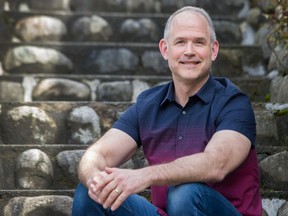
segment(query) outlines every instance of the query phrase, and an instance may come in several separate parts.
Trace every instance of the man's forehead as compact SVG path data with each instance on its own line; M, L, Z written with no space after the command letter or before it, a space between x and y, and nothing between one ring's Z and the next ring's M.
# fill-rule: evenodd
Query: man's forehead
M182 12L176 15L172 21L171 30L172 32L175 28L174 35L178 30L185 32L193 31L193 32L206 35L206 36L210 34L208 21L206 19L202 14L196 12L192 12L188 11L189 12Z

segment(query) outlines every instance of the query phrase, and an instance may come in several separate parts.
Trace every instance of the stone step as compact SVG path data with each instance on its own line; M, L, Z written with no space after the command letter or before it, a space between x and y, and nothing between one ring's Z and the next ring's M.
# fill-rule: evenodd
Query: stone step
M157 43L133 43L127 42L123 43L105 42L79 43L72 42L30 43L10 43L0 42L0 48L1 52L0 57L3 67L4 74L87 74L102 74L151 75L170 75L167 63L160 54ZM221 47L219 55L212 67L213 73L218 76L241 77L248 75L264 75L266 72L266 67L263 58L261 48L257 46L223 45Z
M140 13L90 12L61 12L39 11L22 12L16 11L6 11L4 15L7 18L2 32L7 41L15 40L25 42L44 41L79 41L83 42L92 41L135 42L157 42L162 38L165 24L169 15L165 13ZM212 18L215 26L217 37L221 44L240 44L242 40L242 35L241 26L242 20L234 17L228 18L225 16L213 16Z
M43 12L47 11L70 12L100 12L104 11L109 12L140 13L172 13L177 9L184 6L192 5L201 7L205 9L211 13L211 15L217 15L231 17L243 17L247 13L247 9L250 6L248 1L233 2L227 1L217 1L213 0L209 1L191 1L181 0L177 1L149 0L137 0L131 1L127 0L121 1L93 0L72 0L68 1L64 0L53 0L49 1L41 0L36 1L12 1L8 2L4 8L7 10L16 11L39 11ZM218 5L221 3L221 6Z
M80 158L83 154L88 145L50 144L37 145L29 144L23 144L19 145L11 144L7 144L3 145L0 145L0 149L2 153L0 157L1 176L0 179L1 184L0 186L0 190L16 190L23 191L36 189L40 190L62 190L62 191L74 189L78 183L78 180L76 172L77 166Z
M79 182L76 171L79 161L88 145L54 144L45 144L41 145L37 144L23 144L19 145L11 144L2 144L0 147L2 153L0 157L0 176L0 190L15 190L24 191L36 189L39 190L73 190ZM286 146L272 146L270 143L270 146L257 146L257 152L259 161L262 168L262 189L273 188L276 190L281 190L283 184L288 183L288 176L281 178L272 175L277 171L273 170L273 166L278 164L281 169L288 161L287 155L288 147ZM134 169L145 167L147 164L141 147L133 158L120 167ZM280 182L281 186L275 184L275 182ZM285 190L288 190L288 186L284 186ZM287 175L286 170L283 175Z
M44 190L34 189L32 190L0 190L0 215L9 216L30 215L32 211L34 215L61 215L70 216L71 214L74 190Z
M133 104L133 102L29 102L25 103L17 102L4 102L0 104L1 111L0 120L0 144L55 144L59 143L76 144L88 144L100 137L109 129L123 111ZM266 109L269 104L259 103L253 103L257 124L257 145L262 146L287 146L288 134L288 121L287 108L283 110L277 110Z
M24 213L32 211L37 213L34 215L65 215L70 216L71 214L73 198L74 190L0 190L0 215L7 216L26 215L22 213ZM262 201L264 210L271 210L271 205L279 203L283 205L283 204L288 197L288 191L274 191L263 189L261 189ZM139 194L145 197L149 200L150 198L150 192L151 191L147 190ZM275 209L271 212L277 211L279 209ZM15 208L16 205L19 208ZM282 205L278 206L278 208Z
M83 145L68 145L64 144L52 145L11 145L0 145L0 149L2 153L0 156L1 174L0 183L0 215L23 215L15 212L14 213L16 204L18 206L17 211L23 211L32 207L34 211L41 211L37 208L47 209L44 211L55 211L55 207L59 212L66 211L71 211L74 190L78 182L76 175L76 168L80 158L87 146ZM258 147L257 149L261 174L261 193L265 208L269 205L269 201L274 200L283 202L288 199L288 190L287 186L288 180L286 171L284 176L278 178L275 174L275 164L279 169L279 173L276 169L276 174L281 174L288 161L287 147L275 147L269 146L267 147ZM129 168L138 168L143 166L143 154L139 154L122 167ZM140 194L150 200L150 191L148 189ZM47 175L51 172L50 162L53 168L53 179ZM13 214L4 214L4 208L6 213L13 210ZM25 185L27 188L22 188L18 185ZM31 203L28 206L24 205L25 202ZM53 185L46 184L52 181ZM21 169L26 170L21 173ZM40 163L41 167L36 165Z
M42 75L8 75L0 76L0 102L20 102L43 101L114 101L131 102L135 101L140 92L149 88L171 80L171 76L158 76L152 75L148 76L124 75L77 75ZM253 77L232 77L231 80L244 92L249 96L251 100L255 102L268 101L269 99L271 80L266 77Z

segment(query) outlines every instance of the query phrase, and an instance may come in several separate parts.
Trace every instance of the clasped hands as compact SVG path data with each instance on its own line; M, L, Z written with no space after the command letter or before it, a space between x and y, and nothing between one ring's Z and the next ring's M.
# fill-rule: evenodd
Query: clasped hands
M106 167L104 170L95 175L87 181L88 191L89 196L95 201L103 206L103 208L111 208L112 211L116 210L125 200L128 196L134 193L137 193L145 189L146 185L144 185L143 178L141 180L140 170L132 170L126 169L112 168Z

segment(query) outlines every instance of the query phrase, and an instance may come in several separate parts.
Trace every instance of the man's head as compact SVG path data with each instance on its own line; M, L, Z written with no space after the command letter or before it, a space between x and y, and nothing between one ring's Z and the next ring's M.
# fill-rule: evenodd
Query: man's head
M218 53L219 47L212 22L208 14L202 9L194 7L185 7L180 9L170 16L167 22L164 33L164 37L159 43L159 48L162 55L168 62L174 81L182 84L186 83L190 86L191 82L196 83L200 86L205 83L209 76L212 64L212 63L216 58Z
M202 15L206 20L208 24L208 26L210 30L211 41L213 42L216 41L216 35L214 26L212 21L209 15L204 9L196 7L191 6L187 6L178 10L171 15L168 19L165 26L164 33L164 39L167 40L171 29L172 22L175 16L179 14L184 12L196 14L197 13Z

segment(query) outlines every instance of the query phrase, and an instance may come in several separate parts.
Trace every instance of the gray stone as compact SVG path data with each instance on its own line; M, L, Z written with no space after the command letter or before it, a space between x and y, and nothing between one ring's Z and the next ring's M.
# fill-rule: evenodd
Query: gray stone
M160 34L159 29L156 23L152 20L147 18L145 18L138 20L132 19L128 19L123 22L120 29L121 36L122 36L124 40L128 41L132 41L151 42L158 42L160 38Z
M241 76L243 72L242 67L242 63L241 58L242 58L241 54L238 50L230 49L220 49L219 54L217 58L217 61L213 62L212 69L213 74L216 76L223 76L234 77ZM221 70L218 69L222 68L221 69ZM229 61L229 65L228 63Z
M284 77L280 76L277 77L272 80L270 91L271 93L271 102L276 103L287 103L288 101L288 75Z
M49 78L41 81L36 87L33 92L33 100L37 101L41 100L42 101L50 101L48 100L57 101L86 101L90 99L90 90L88 86L87 85L80 82L75 81L67 79L57 78Z
M184 6L196 6L198 1L196 0L176 0L178 1L172 0L161 0L162 10L162 11L172 13L170 12L174 12L175 10L180 8Z
M76 11L76 12L79 11L83 12L92 11L105 11L106 4L106 0L70 0L70 6L71 10Z
M87 17L82 17L80 18L74 22L72 28L72 32L73 38L79 41L108 41L112 35L113 31L110 25L106 20L99 16L93 15L95 16Z
M228 21L214 21L214 25L216 30L217 38L217 40L221 43L236 44L240 43L242 39L242 35L240 30L240 26L238 24Z
M26 151L19 155L16 162L16 170L15 168L17 186L18 188L27 189L48 189L52 185L53 181L53 172L54 172L52 164L47 154L37 149L31 149Z
M56 158L57 158L58 165L62 168L61 169L66 177L66 178L70 180L74 183L79 183L77 172L77 169L79 162L85 151L86 150L73 150L69 151L63 151L58 154Z
M255 43L256 45L260 45L261 47L264 59L269 59L272 52L272 51L269 46L267 39L268 34L270 33L270 29L265 25L262 25L258 30L255 35Z
M288 55L287 44L286 46L286 50L283 45L283 47L277 46L280 47L276 52L277 58L277 68L280 74L284 76L287 75L288 77Z
M69 11L70 9L70 0L51 0L47 1L31 0L26 0L30 9L37 10L52 10L50 11L57 10L62 10Z
M262 182L264 186L275 190L287 190L288 188L288 169L287 165L288 161L288 154L287 150L282 152L278 153L268 157L262 160L259 164L259 166L261 174Z
M32 102L32 97L33 91L35 87L37 84L38 79L34 77L30 76L26 76L23 78L22 85L24 89L24 102Z
M5 171L2 164L3 164L2 160L0 160L0 189L4 189L4 187L3 187L5 184L5 178L7 175L6 176Z
M2 62L0 62L0 75L1 77L4 73L3 66L2 67Z
M269 216L263 208L262 210L262 216Z
M5 206L4 211L4 216L20 215L33 216L51 216L55 215L60 216L70 216L71 214L73 200L71 197L65 196L60 196L46 195L48 196L26 197L16 197L10 200L9 203Z
M209 10L210 15L222 15L220 16L226 15L238 17L241 15L244 16L241 14L246 5L247 0L233 0L235 1L227 0L212 0L214 1L208 0L200 0L202 1L198 1L198 6L205 8L208 12Z
M257 132L257 143L260 145L272 145L270 144L275 143L277 144L279 140L277 128L276 120L274 115L272 111L268 111L260 110L256 112L255 111L255 116L257 124L256 126Z
M242 34L242 38L241 45L254 45L255 41L255 31L249 23L245 22L243 22L242 24L241 22L240 29Z
M68 125L70 133L70 137L68 141L68 143L73 144L90 144L98 138L100 138L101 134L100 119L96 112L91 108L87 106L81 106L83 107L78 107L73 109L69 115L68 120Z
M60 19L52 17L44 16L32 16L34 17L30 17L22 19L16 23L15 31L18 36L21 40L25 42L44 41L57 41L59 40L67 34L67 30L65 25Z
M132 99L132 86L130 82L131 81L116 81L112 82L104 82L100 84L98 89L97 96L98 100L101 101L131 101Z
M140 24L137 20L133 19L129 18L131 19L126 19L121 25L120 32L124 39L128 41L131 40L133 41L138 39L139 32L140 28Z
M132 12L155 12L160 11L160 4L159 0L136 0L138 1L132 0L116 0L118 1L112 0L106 0L107 9L111 11L115 11Z
M249 66L245 65L243 65L243 71L246 72L244 73L249 75L252 76L261 76L263 77L266 73L264 66L262 64L258 64L258 65Z
M33 73L37 74L42 73L66 73L71 72L73 67L73 63L66 56L60 52L53 49L47 48L43 48L31 46L20 46L9 50L5 57L4 62L4 67L8 72L15 73Z
M97 89L100 83L100 80L98 79L94 79L96 80L86 80L84 81L89 87L91 91L91 101L96 101L97 99L97 94L96 96Z
M143 67L147 69L152 70L151 72L153 73L154 71L158 74L169 74L170 76L170 72L167 61L163 58L159 51L145 51L142 56L141 60L142 60Z
M119 48L121 49L106 49L99 51L95 51L91 53L87 61L87 70L93 72L93 73L97 72L102 74L118 72L120 73L129 71L135 73L135 70L138 65L139 61L139 60L136 54L129 50L124 48Z
M1 119L2 138L5 143L10 144L46 144L55 143L56 137L57 127L55 122L53 118L48 115L45 111L37 107L29 106L19 106L5 112L2 112Z
M120 166L119 167L123 169L134 169L134 163L132 159L129 160L125 162L125 163Z
M23 100L23 89L20 83L11 81L6 81L2 80L4 81L0 81L0 101L2 102L4 101L9 102L22 102Z
M288 202L286 201L281 207L278 212L278 216L287 216L288 214Z
M260 8L264 13L273 11L275 8L276 1L274 0L262 0L258 1L253 1L256 2L256 6Z
M263 23L264 19L265 19L261 10L260 9L260 8L255 7L250 9L246 18L246 21L252 26L256 29L258 29L261 24Z
M283 204L286 201L284 200L275 198L269 199L263 198L262 201L263 210L265 214L261 215L264 216L278 216L277 213L279 209Z
M288 75L288 51L282 46L278 45L273 51L270 57L268 67L269 70L277 69L282 76Z
M133 85L133 89L132 102L135 102L139 94L143 91L148 89L149 88L150 88L149 84L146 82L138 80L133 80L132 85Z

